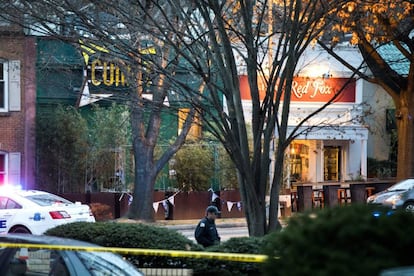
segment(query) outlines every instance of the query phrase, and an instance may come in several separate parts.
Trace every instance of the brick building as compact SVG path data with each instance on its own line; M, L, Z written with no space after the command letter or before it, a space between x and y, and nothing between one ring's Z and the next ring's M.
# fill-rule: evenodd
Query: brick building
M36 99L35 68L36 45L34 37L26 37L22 29L7 22L1 20L0 25L0 184L19 184L23 187L30 188L34 186L35 148L35 103Z

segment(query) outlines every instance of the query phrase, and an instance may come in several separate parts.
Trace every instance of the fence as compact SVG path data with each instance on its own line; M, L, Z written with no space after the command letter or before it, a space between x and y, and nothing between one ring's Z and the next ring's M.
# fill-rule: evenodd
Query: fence
M156 220L172 219L176 220L197 219L204 216L206 207L212 204L216 205L221 210L221 218L244 218L244 209L241 202L239 190L229 190L231 191L207 192L177 192L179 193L154 191L154 216ZM77 201L88 204L97 203L108 206L108 212L111 214L104 217L115 219L125 216L128 212L129 194L114 192L93 192L91 193L73 193L59 194L63 197L73 201Z

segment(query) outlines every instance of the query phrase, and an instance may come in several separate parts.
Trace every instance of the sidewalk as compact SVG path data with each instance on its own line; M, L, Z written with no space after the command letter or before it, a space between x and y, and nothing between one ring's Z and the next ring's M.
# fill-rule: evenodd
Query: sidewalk
M153 224L159 226L164 226L171 229L179 229L183 230L194 229L200 220L196 220L158 220ZM221 218L215 220L217 228L222 228L243 227L247 227L247 223L245 218ZM287 219L289 218L279 218L280 222L283 228L287 226Z
M199 219L177 220L157 220L150 225L166 227L172 229L179 229L184 230L195 229L196 225L197 225L201 218ZM245 218L220 218L215 220L217 228L245 227L247 227L247 223ZM119 222L124 222L137 223L137 221L126 219L118 219ZM286 218L280 220L282 227L286 227Z
M171 229L195 229L196 225L197 225L201 218L200 219L188 220L157 220L154 224L158 226L164 226ZM217 227L220 228L241 227L247 227L246 219L244 218L220 218L215 221Z

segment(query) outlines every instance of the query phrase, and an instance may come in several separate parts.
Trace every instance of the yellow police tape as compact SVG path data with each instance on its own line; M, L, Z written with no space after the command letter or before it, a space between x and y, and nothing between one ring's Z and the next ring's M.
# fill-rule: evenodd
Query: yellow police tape
M193 258L201 258L232 261L239 262L261 263L266 261L268 255L250 254L231 253L209 252L190 251L178 250L145 249L135 248L102 247L97 247L62 245L34 244L19 243L0 243L0 247L21 248L46 249L55 250L85 251L90 252L110 252L125 255L133 255L156 256L176 257Z

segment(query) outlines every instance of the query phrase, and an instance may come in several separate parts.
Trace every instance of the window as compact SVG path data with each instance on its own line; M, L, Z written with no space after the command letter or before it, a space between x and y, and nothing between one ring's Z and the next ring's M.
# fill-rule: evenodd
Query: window
M8 102L6 90L7 90L6 84L7 85L6 79L7 73L7 64L5 63L0 62L0 111L7 111L7 107L6 103Z
M0 186L5 184L14 185L21 185L21 153L17 152L12 152L8 153L0 151Z
M62 203L67 205L69 204L73 204L73 203L63 198L52 194L46 193L47 194L43 194L26 196L26 200L27 199L33 202L38 205L43 206L50 206L58 203Z
M0 197L0 209L21 209L22 207L21 205L14 201L6 197Z
M63 276L70 275L66 264L64 260L61 256L61 252L51 250L47 249L25 248L18 248L16 249L8 249L9 255L10 260L5 261L6 267L2 269L8 269L5 275L43 275L47 276L50 275ZM10 252L15 253L10 256ZM4 255L6 256L6 252Z
M6 208L7 209L20 209L23 207L20 205L16 202L10 199L7 201Z
M20 111L21 102L20 73L20 61L17 60L5 61L0 60L0 112L16 111Z
M6 174L6 155L0 152L0 185L1 185L5 184Z

